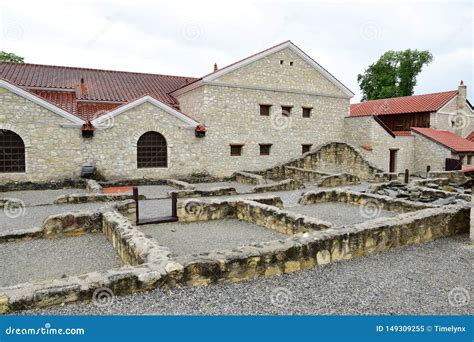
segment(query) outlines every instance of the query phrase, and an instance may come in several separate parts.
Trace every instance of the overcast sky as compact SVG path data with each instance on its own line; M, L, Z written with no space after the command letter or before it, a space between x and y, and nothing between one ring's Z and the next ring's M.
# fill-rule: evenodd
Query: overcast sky
M12 52L25 57L25 62L34 63L146 72L199 77L211 71L215 61L221 67L285 40L291 40L346 85L356 94L351 102L358 102L361 98L356 76L387 50L415 49L430 50L435 60L418 76L417 94L455 89L461 79L468 85L468 96L474 103L473 50L473 6L471 1L390 2L374 1L245 1L158 1L119 0L109 1L32 1L14 0L0 3L1 21L0 50Z

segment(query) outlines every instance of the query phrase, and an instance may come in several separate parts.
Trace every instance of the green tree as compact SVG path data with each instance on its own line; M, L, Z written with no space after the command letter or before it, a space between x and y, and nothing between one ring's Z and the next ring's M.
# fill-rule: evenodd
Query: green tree
M357 78L362 94L362 101L367 100L413 95L417 75L421 72L423 66L429 64L433 59L433 55L428 51L421 51L408 49L403 51L387 51L380 57L378 61L372 64L365 70L364 74L359 74Z
M23 63L24 62L24 58L16 55L17 54L12 53L8 53L3 51L0 51L0 61L15 62L19 63Z

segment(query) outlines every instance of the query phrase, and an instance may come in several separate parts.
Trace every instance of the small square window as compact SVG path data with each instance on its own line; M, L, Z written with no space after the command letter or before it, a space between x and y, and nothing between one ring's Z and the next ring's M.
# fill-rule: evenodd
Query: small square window
M230 145L230 155L233 156L241 156L242 154L243 145Z
M280 65L283 65L284 61L282 60L280 60Z
M265 105L261 104L260 107L260 116L268 116L270 115L270 111L271 105Z
M309 152L311 150L312 144L302 144L302 154Z
M282 106L282 116L289 117L291 114L292 107L290 106Z
M311 116L312 108L304 107L302 109L302 117L305 118L310 118Z
M263 156L270 155L270 152L272 144L259 144L260 148L260 155L265 155Z
M293 61L292 61L289 63L291 67L292 65L293 67Z

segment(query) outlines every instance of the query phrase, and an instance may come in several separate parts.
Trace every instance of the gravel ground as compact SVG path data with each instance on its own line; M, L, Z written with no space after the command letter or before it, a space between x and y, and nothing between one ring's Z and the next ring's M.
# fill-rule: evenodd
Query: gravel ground
M194 254L216 250L230 249L254 243L286 238L287 236L263 227L237 220L219 220L186 224L180 223L170 223L154 225L147 225L138 227L146 234L149 235L155 239L159 245L169 247L175 256Z
M250 314L267 315L283 314L292 315L368 315L373 314L396 315L473 315L474 311L472 299L474 290L472 272L474 260L474 247L468 245L468 235L463 235L439 240L424 245L408 246L382 254L363 257L276 277L264 278L239 283L219 284L206 287L196 287L167 290L158 290L121 297L116 297L111 305L104 307L98 307L91 303L79 303L48 309L19 312L19 314L38 315L82 315L105 314L130 315L142 314L173 315L246 315ZM467 305L456 307L449 304L448 295L453 288L462 287L471 293L471 300Z
M287 208L286 210L313 217L338 225L351 224L355 224L380 217L389 217L397 215L397 213L388 211L383 209L379 209L373 212L368 208L363 207L365 206L354 205L346 203L332 202L325 202L327 203L322 203L307 205L299 205Z
M0 263L1 267L0 280L0 287L13 285L35 280L41 280L59 278L64 275L77 275L94 271L101 271L122 266L121 260L111 245L101 233L87 234L82 236L57 239L44 239L5 243L0 244Z
M44 221L48 216L63 213L75 211L79 211L92 210L100 208L108 204L101 202L94 202L92 203L77 204L49 205L24 207L19 211L10 211L6 208L0 210L0 232L11 232L16 230L27 229L37 227L41 227Z
M55 199L61 195L77 193L87 193L85 189L58 189L56 190L37 190L21 191L1 192L0 197L5 198L12 198L22 200L25 204L27 206L39 205L52 204Z

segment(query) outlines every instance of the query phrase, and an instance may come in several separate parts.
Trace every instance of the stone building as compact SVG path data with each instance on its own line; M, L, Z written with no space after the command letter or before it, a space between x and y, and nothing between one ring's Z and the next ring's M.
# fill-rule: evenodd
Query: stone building
M83 166L92 165L107 179L171 178L205 171L216 176L227 176L238 170L260 170L299 156L314 147L332 141L348 142L361 147L367 158L383 169L388 169L387 148L397 148L400 152L396 164L396 172L405 168L422 169L415 161L416 139L428 142L425 132L412 131L403 135L389 131L374 112L359 116L349 115L349 102L353 93L325 69L289 40L225 67L199 78L5 62L0 63L0 182L23 181L42 181L78 177ZM461 87L444 106L432 111L433 121L443 121L437 116L457 105L455 98L461 98ZM443 150L433 159L446 158ZM433 170L443 166L430 161ZM429 128L449 129L440 125L435 127L430 123Z
M466 96L467 90L462 81L457 90L430 94L367 101L350 105L350 115L345 118L345 139L349 143L360 147L363 155L375 165L390 172L402 172L407 168L413 173L424 173L427 169L439 171L459 169L465 166L473 165L474 143L468 139L474 129L474 116L473 109Z

